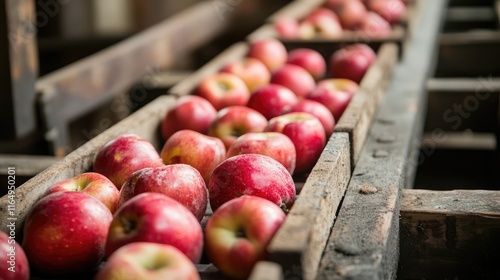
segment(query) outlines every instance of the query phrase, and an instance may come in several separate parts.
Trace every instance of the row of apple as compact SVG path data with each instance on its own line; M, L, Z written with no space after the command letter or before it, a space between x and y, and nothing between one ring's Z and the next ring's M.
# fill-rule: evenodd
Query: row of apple
M274 26L277 32L282 38L291 39L332 38L341 38L346 30L360 32L369 38L385 38L389 36L394 25L402 20L406 13L408 1L402 0L326 0L323 5L314 9L302 19L297 19L289 17L283 17L279 18L274 22Z
M30 266L43 275L64 275L87 272L93 273L105 258L107 263L98 271L98 279L109 279L120 272L123 276L140 275L146 269L168 267L167 273L185 273L197 278L193 264L199 260L204 247L212 262L224 273L240 278L247 276L255 262L265 257L265 247L284 219L284 210L289 209L296 198L292 173L309 171L321 153L326 139L325 128L316 116L322 107L312 106L308 99L314 91L325 92L327 113L340 115L335 97L344 93L338 86L338 81L319 81L326 76L326 63L320 55L311 50L304 49L291 54L276 40L262 40L253 44L247 57L240 62L242 66L255 65L243 61L252 58L266 66L266 83L251 86L252 75L228 64L223 71L246 86L246 106L227 103L216 110L218 98L229 98L230 83L216 83L217 89L222 88L223 95L203 95L203 84L212 78L208 77L198 88L196 96L183 96L167 114L162 124L162 131L166 141L160 155L147 140L131 135L123 135L106 144L95 157L93 173L86 173L51 186L43 198L35 204L25 223L23 246L26 250ZM341 67L331 64L331 72L360 75L374 60L374 52L363 44L341 50L332 56L331 62L340 62ZM243 115L247 125L264 124L254 133L233 125L236 119ZM209 202L214 213L204 231L199 223L206 211ZM343 82L353 86L342 111L358 85L343 78ZM310 111L311 114L297 113L291 118L292 107L298 111ZM152 242L166 246L156 246L137 242ZM297 71L283 71L293 65ZM169 265L173 261L185 270ZM210 131L221 131L211 138ZM253 97L256 105L248 106ZM255 71L257 78L263 72ZM259 92L265 92L258 100ZM205 114L208 109L212 116Z

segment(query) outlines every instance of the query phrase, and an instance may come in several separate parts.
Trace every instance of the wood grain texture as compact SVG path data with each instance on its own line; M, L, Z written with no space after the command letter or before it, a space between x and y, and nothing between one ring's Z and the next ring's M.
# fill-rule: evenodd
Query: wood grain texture
M21 176L34 176L55 163L58 160L52 156L48 156L26 155L17 154L15 155L0 155L0 175L6 175L8 167L16 167L16 175Z
M16 189L16 195L15 199L16 205L17 231L21 230L25 219L34 203L41 198L48 187L59 181L70 178L87 171L91 170L94 157L103 145L117 136L124 133L134 133L148 140L159 150L163 142L160 135L159 129L160 123L167 110L173 105L175 98L170 96L163 96L150 103L141 110L135 113L99 135L37 175ZM0 219L7 220L8 214L6 210L8 203L8 197L4 196L0 198ZM0 230L6 231L6 224L1 224ZM22 232L18 232L19 237Z
M102 105L118 95L123 93L136 83L141 82L145 87L149 86L148 81L141 81L142 78L161 69L165 69L176 64L192 50L201 46L223 31L226 27L226 23L222 21L210 2L204 2L195 5L113 46L58 70L38 80L35 87L40 94L40 106L48 130L53 129L55 137L53 141L54 149L58 155L64 155L71 150L69 147L68 122Z
M391 81L397 61L398 51L397 45L393 44L383 44L377 53L377 59L367 72L360 83L360 89L353 97L351 101L336 125L335 131L348 133L350 138L351 148L351 161L353 169L357 161L362 148L364 144L375 115L386 94L387 89Z
M346 133L334 133L327 144L320 158L307 179L297 200L288 214L287 218L272 240L268 247L271 260L282 265L284 272L289 271L301 279L312 279L316 277L319 263L332 225L335 219L337 209L343 196L351 175L348 137Z
M38 75L38 58L36 36L35 2L27 0L5 0L0 5L0 43L0 86L1 90L0 97L0 116L3 124L0 133L0 140L7 141L12 141L34 132L37 128L37 117L34 109L35 103L35 81Z
M461 279L500 279L500 269L498 265L500 259L500 191L466 190L440 191L422 190L404 190L402 201L400 235L401 252L398 276L403 279L410 278L442 278L452 279L457 277Z
M399 215L402 190L408 183L410 171L416 167L416 159L411 157L422 132L425 101L425 83L434 65L434 58L437 48L436 40L443 22L443 16L447 1L420 0L418 12L415 18L415 28L412 40L396 69L394 77L389 87L386 98L381 106L371 127L369 135L361 152L329 239L320 266L319 279L395 279L398 265L399 253Z

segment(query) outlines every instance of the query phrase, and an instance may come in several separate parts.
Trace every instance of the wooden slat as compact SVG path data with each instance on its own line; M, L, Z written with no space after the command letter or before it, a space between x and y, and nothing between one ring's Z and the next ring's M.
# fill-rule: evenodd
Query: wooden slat
M292 1L277 11L267 18L267 22L272 23L281 18L301 19L306 16L316 8L322 5L326 1L322 0L307 0L305 1Z
M498 19L494 7L488 6L482 7L455 7L449 8L447 14L446 18L446 22L443 28L443 32L460 32L474 30L493 30L498 28Z
M42 171L48 168L58 160L55 157L51 156L21 155L17 154L15 155L0 155L0 175L6 175L9 167L15 167L17 176L27 176L31 177L36 175Z
M385 101L380 108L355 168L324 253L318 279L395 279L399 254L399 221L400 201L402 189L412 180L411 175L416 166L416 158L409 158L413 153L422 132L423 116L423 108L425 104L425 82L434 65L433 61L437 48L437 38L443 22L443 17L447 1L419 0L421 6L415 19L415 31L413 38L396 70Z
M393 71L396 65L398 52L398 47L394 44L384 44L378 51L376 60L364 77L360 84L360 90L354 96L336 126L335 131L348 133L350 138L351 148L351 163L354 168L362 148L368 135L368 132L379 106L384 98L393 74Z
M426 130L430 131L434 130L457 131L471 130L475 132L495 132L497 129L497 117L499 110L500 79L490 77L464 78L442 78L428 80L427 87L429 93L427 114L426 121Z
M479 77L500 76L500 56L497 55L500 47L500 32L496 31L473 31L467 32L446 33L441 35L440 42L438 65L436 72L436 77L470 77L475 78Z
M398 277L412 279L423 278L444 279L500 279L500 273L500 238L500 192L496 191L466 190L440 191L424 190L404 190L402 201L400 237L401 253Z
M259 261L254 267L251 274L247 280L273 280L288 279L292 279L292 277L299 277L299 275L294 275L291 271L284 274L280 265L272 262L266 261Z
M64 155L71 150L69 147L68 122L73 119L105 103L118 94L125 92L129 87L151 71L172 66L194 49L202 45L226 28L226 24L221 20L210 2L202 2L132 37L102 51L66 67L60 69L44 77L37 82L36 87L41 96L41 105L47 128L53 130L54 140L54 148L56 155Z
M40 173L18 188L16 189L15 206L17 222L16 230L21 231L24 222L29 210L32 206L44 193L48 187L59 181L70 178L87 171L91 170L93 159L100 148L106 143L118 135L124 133L134 133L149 140L158 150L163 142L160 135L158 127L167 110L173 105L175 98L170 96L163 96L154 101L111 128L100 134L82 146ZM5 196L0 198L0 219L6 221L9 216L6 210L8 203L8 197ZM6 224L0 225L0 230L6 231ZM21 232L17 234L21 237Z
M348 137L346 133L334 133L327 144L318 162L307 179L297 200L288 214L285 222L278 231L267 248L272 261L282 264L284 273L288 271L300 279L315 279L322 254L339 205L345 191L351 175Z
M35 2L28 0L6 0L0 4L0 45L0 87L1 91L0 96L0 118L3 124L0 134L0 140L7 141L11 141L22 137L34 132L37 128L37 119L35 110L33 109L35 105L35 80L38 74L38 59L36 39Z

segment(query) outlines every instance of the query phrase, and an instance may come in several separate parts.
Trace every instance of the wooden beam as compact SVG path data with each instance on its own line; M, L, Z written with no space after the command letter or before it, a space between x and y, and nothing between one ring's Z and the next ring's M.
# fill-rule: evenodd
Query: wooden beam
M0 97L0 118L3 124L0 134L0 141L11 141L28 135L36 130L37 126L37 122L35 108L35 80L38 74L38 62L36 40L35 6L33 1L27 0L5 0L0 5L0 46L0 85L1 90Z
M399 254L399 214L402 189L410 185L417 160L412 157L419 141L423 126L423 109L425 105L425 81L433 70L438 35L442 25L447 1L419 0L415 18L415 28L411 43L396 68L394 77L389 87L386 98L378 112L356 166L323 255L318 279L396 279Z
M40 94L40 104L42 113L45 117L45 124L51 138L56 156L63 156L71 151L68 127L70 121L108 102L114 97L126 91L131 85L140 82L142 78L162 69L173 66L189 54L189 52L203 45L225 29L226 25L219 17L210 2L203 2L183 11L144 31L104 50L56 71L38 80L35 87ZM144 84L145 88L150 85Z
M416 279L430 278L435 279L452 279L456 278L473 279L499 279L500 275L500 238L500 191L466 190L440 191L424 190L404 190L402 201L400 233L401 252L398 277Z

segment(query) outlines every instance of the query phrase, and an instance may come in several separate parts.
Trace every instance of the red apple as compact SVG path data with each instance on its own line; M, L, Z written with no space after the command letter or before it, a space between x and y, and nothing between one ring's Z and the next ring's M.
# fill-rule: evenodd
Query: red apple
M160 154L165 164L173 164L180 163L187 164L197 169L207 184L214 168L225 159L226 149L224 143L218 138L206 135L190 130L182 130L177 132L173 135L165 142Z
M206 250L209 257L213 264L224 273L232 277L240 279L246 279L249 275L254 265L259 261L267 258L267 253L266 249L272 238L285 220L286 216L280 208L267 200L259 197L245 195L232 200L224 204L215 212L208 222L205 230L206 234Z
M236 75L244 81L248 88L251 93L261 86L268 84L271 78L271 74L266 65L261 61L255 58L245 57L238 60L232 61L225 65L221 70L223 72L231 73Z
M326 133L320 121L314 116L308 113L300 112L295 112L282 115L274 118L270 120L266 131L279 132L284 134L289 137L294 144L296 151L296 165L295 174L301 174L311 171L319 158L322 152L326 142Z
M262 132L267 125L267 119L259 112L251 108L244 106L230 106L218 112L217 118L213 122L209 131L209 135L221 139L227 149L239 136L249 132Z
M351 80L347 79L326 79L319 82L316 87L307 98L318 102L326 106L333 115L336 123L338 122L341 116L348 105L352 97L359 87L358 84Z
M402 20L406 12L406 5L403 1L399 0L369 0L371 1L366 1L369 9L374 12L378 14L387 21L391 24L394 24Z
M217 111L228 106L241 105L245 105L250 97L250 93L248 87L242 79L236 75L229 73L217 73L207 76L198 86L194 93L204 98L210 102Z
M104 256L104 249L109 226L112 219L112 214L106 206L94 197L82 192L67 191L53 193L44 197L33 206L25 222L24 231L23 247L32 268L40 274L53 277L60 276L79 275L90 272L97 268Z
M298 99L296 95L289 89L283 86L275 84L270 84L258 89L250 98L247 106L257 111L262 114L265 118L270 119L276 116L280 115L290 107L297 103Z
M120 189L122 185L132 173L143 168L162 166L163 162L160 156L154 147L149 141L134 134L122 134L105 144L99 151L94 159L93 166L93 171L101 174L107 177L110 181L114 183L117 188Z
M281 68L276 71L273 75L271 79L271 83L281 85L286 87L290 89L299 99L305 97L314 89L315 85L315 81L312 75L303 68L299 66L291 64L286 64Z
M189 165L185 164L172 164L154 168L145 168L134 173L125 183L120 191L120 197L118 203L118 207L120 207L132 198L142 193L151 192L163 194L177 201L187 208L200 222L205 214L208 202L206 184L198 171Z
M194 263L198 262L201 256L203 245L203 235L201 226L195 216L185 207L180 203L173 199L163 194L150 192L140 194L130 199L118 209L114 216L110 226L105 248L106 256L108 257L119 248L130 243L137 242L150 242L171 245L177 248L189 258Z
M257 154L241 154L229 158L222 162L214 171L209 183L209 199L212 210L216 211L221 205L230 200L245 195L249 195L258 196L267 199L280 207L286 211L294 204L296 192L294 182L288 170L279 162L268 156Z
M171 135L180 130L186 129L190 129L204 134L208 133L208 130L211 123L216 117L217 111L209 101L201 97L194 95L188 95L178 98L175 104L167 113L162 121L161 128L161 132L164 140L167 140Z
M288 54L287 50L283 44L279 40L272 38L267 38L254 41L250 43L249 50L247 56L255 58L261 60L267 67L270 71L272 73L283 66L286 63Z
M326 72L326 62L322 55L317 51L312 49L304 48L299 48L293 50L289 52L288 60L287 63L299 66L303 68L307 71L317 80L318 80L324 76Z
M10 236L0 230L0 263L2 263L2 269L0 269L0 279L5 280L28 280L30 275L30 270L28 260L22 247L18 244L14 238L15 236L15 230L16 224L14 223L9 225L10 221L6 221L9 229L12 233Z
M57 192L66 191L80 191L88 194L96 198L107 206L111 213L114 213L119 195L119 191L113 183L108 178L101 174L93 172L87 172L59 182L48 188L45 194L46 195Z
M299 36L303 39L308 39L317 37L328 38L337 38L341 37L343 33L343 29L337 16L334 12L328 9L322 8L317 8L308 15L300 22L299 27Z
M374 12L369 12L366 16L361 23L359 27L359 31L363 32L363 35L369 38L384 38L388 37L391 33L391 27L390 23L383 18L378 14Z
M342 78L349 79L359 84L365 74L376 58L376 54L368 45L360 43L349 45L336 51L331 55L330 62L330 69L334 78Z
M96 275L95 280L110 280L123 279L146 280L181 279L190 280L196 280L200 279L195 265L181 252L175 247L168 245L146 242L136 242L124 246L115 251Z
M273 132L262 132L260 133L248 133L238 137L234 143L229 148L227 152L227 158L241 154L260 154L268 156L278 161L292 174L295 168L296 160L296 154L294 144L288 137L281 133ZM327 110L329 114L331 113Z
M318 118L322 125L325 130L326 136L328 138L331 136L334 130L335 122L334 116L326 106L319 102L309 99L305 99L291 107L288 113L295 112L304 112L309 113L314 116Z
M365 6L361 1L357 0L348 0L341 3L336 3L334 10L338 16L342 25L345 29L349 29L353 30L358 28L362 21L366 16L368 12Z
M299 23L296 19L288 18L279 18L281 19L277 19L274 23L274 27L276 30L279 36L286 39L295 39L299 37Z

